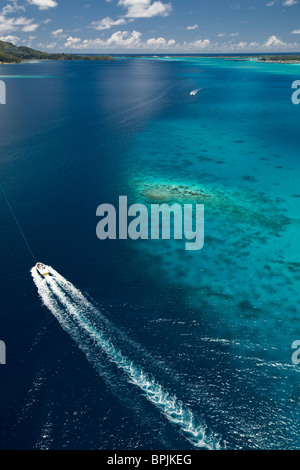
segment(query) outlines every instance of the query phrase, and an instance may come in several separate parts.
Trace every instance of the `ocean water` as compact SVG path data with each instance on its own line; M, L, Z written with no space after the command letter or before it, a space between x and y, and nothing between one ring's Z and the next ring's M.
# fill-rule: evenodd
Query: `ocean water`
M37 259L52 267L52 279L42 283L31 269L34 263L2 197L0 201L1 232L0 237L1 272L0 337L7 345L7 365L0 367L0 449L296 449L300 448L299 415L300 407L299 366L292 364L292 342L299 339L299 253L300 206L298 141L299 131L299 108L291 103L291 83L299 78L300 66L201 58L119 58L113 62L44 62L1 66L0 74L7 87L7 105L0 107L0 181ZM120 195L128 195L128 203L203 203L205 207L205 245L201 251L185 252L183 240L101 241L96 238L96 208L103 203L117 204ZM196 96L189 96L193 89L200 89Z

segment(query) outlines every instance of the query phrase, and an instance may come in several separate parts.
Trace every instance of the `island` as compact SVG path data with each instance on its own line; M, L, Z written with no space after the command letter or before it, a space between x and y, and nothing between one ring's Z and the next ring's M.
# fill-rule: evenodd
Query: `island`
M263 53L256 53L250 54L246 53L240 54L230 54L206 53L204 54L172 54L167 56L163 54L154 55L150 54L123 54L127 57L143 58L147 57L158 58L178 59L182 58L195 59L222 59L227 61L242 62L253 61L261 63L267 63L290 64L300 64L300 53L284 53L286 54L276 53L269 54Z
M262 63L269 63L292 64L300 64L300 54L295 54L289 53L291 54L258 54L250 55L246 54L240 55L207 55L204 57L218 58L228 60L232 60L238 62L242 62L252 60ZM205 56L200 56L203 57Z
M27 60L68 60L66 61L75 60L85 60L89 61L110 60L114 60L113 57L105 55L82 55L59 53L48 53L35 50L28 47L19 47L12 44L8 42L0 41L0 64L6 64L21 63Z
M279 63L296 64L300 64L300 55L289 54L281 55L277 55L279 54L275 55L270 55L259 57L258 60L259 62L274 63Z

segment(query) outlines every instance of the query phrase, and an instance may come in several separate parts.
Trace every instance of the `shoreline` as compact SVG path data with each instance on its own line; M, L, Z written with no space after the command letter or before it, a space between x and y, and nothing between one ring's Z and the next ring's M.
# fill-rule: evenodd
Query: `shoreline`
M300 55L297 54L293 60L293 54L283 55L278 54L278 58L276 55L251 55L247 56L243 55L185 55L187 54L179 55L172 55L166 56L162 55L155 56L150 54L146 57L151 57L162 58L167 57L171 59L174 58L186 58L197 59L201 58L212 59L221 59L229 61L242 62L247 62L251 61L259 63L274 64L300 65ZM7 65L38 62L47 61L112 61L116 60L115 57L107 55L93 55L51 54L53 57L22 59L16 58L16 60L1 62L0 60L0 65ZM145 57L145 55L135 54L124 54L123 57L134 57L139 58Z
M116 60L113 57L109 56L92 56L89 58L90 56L82 56L84 57L70 58L48 58L34 59L36 58L29 59L19 60L21 61L1 62L0 60L0 65L15 65L27 63L47 62L52 61L57 61L61 62L68 61L84 61L89 62L108 61L112 61Z

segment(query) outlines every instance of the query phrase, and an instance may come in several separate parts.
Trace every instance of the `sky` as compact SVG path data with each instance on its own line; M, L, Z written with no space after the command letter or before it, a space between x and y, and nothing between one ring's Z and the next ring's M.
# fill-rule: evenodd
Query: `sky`
M23 45L50 52L83 53L213 53L300 52L300 0L215 0L0 0L0 39L20 46Z

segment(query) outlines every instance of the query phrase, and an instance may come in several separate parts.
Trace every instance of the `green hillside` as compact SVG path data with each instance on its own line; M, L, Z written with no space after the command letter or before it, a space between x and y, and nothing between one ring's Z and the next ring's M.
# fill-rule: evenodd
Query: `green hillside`
M7 42L0 41L0 63L19 63L25 60L33 60L31 59L40 60L90 60L113 60L113 58L109 56L103 55L96 56L80 55L66 54L60 53L52 54L35 50L28 47L19 47Z

